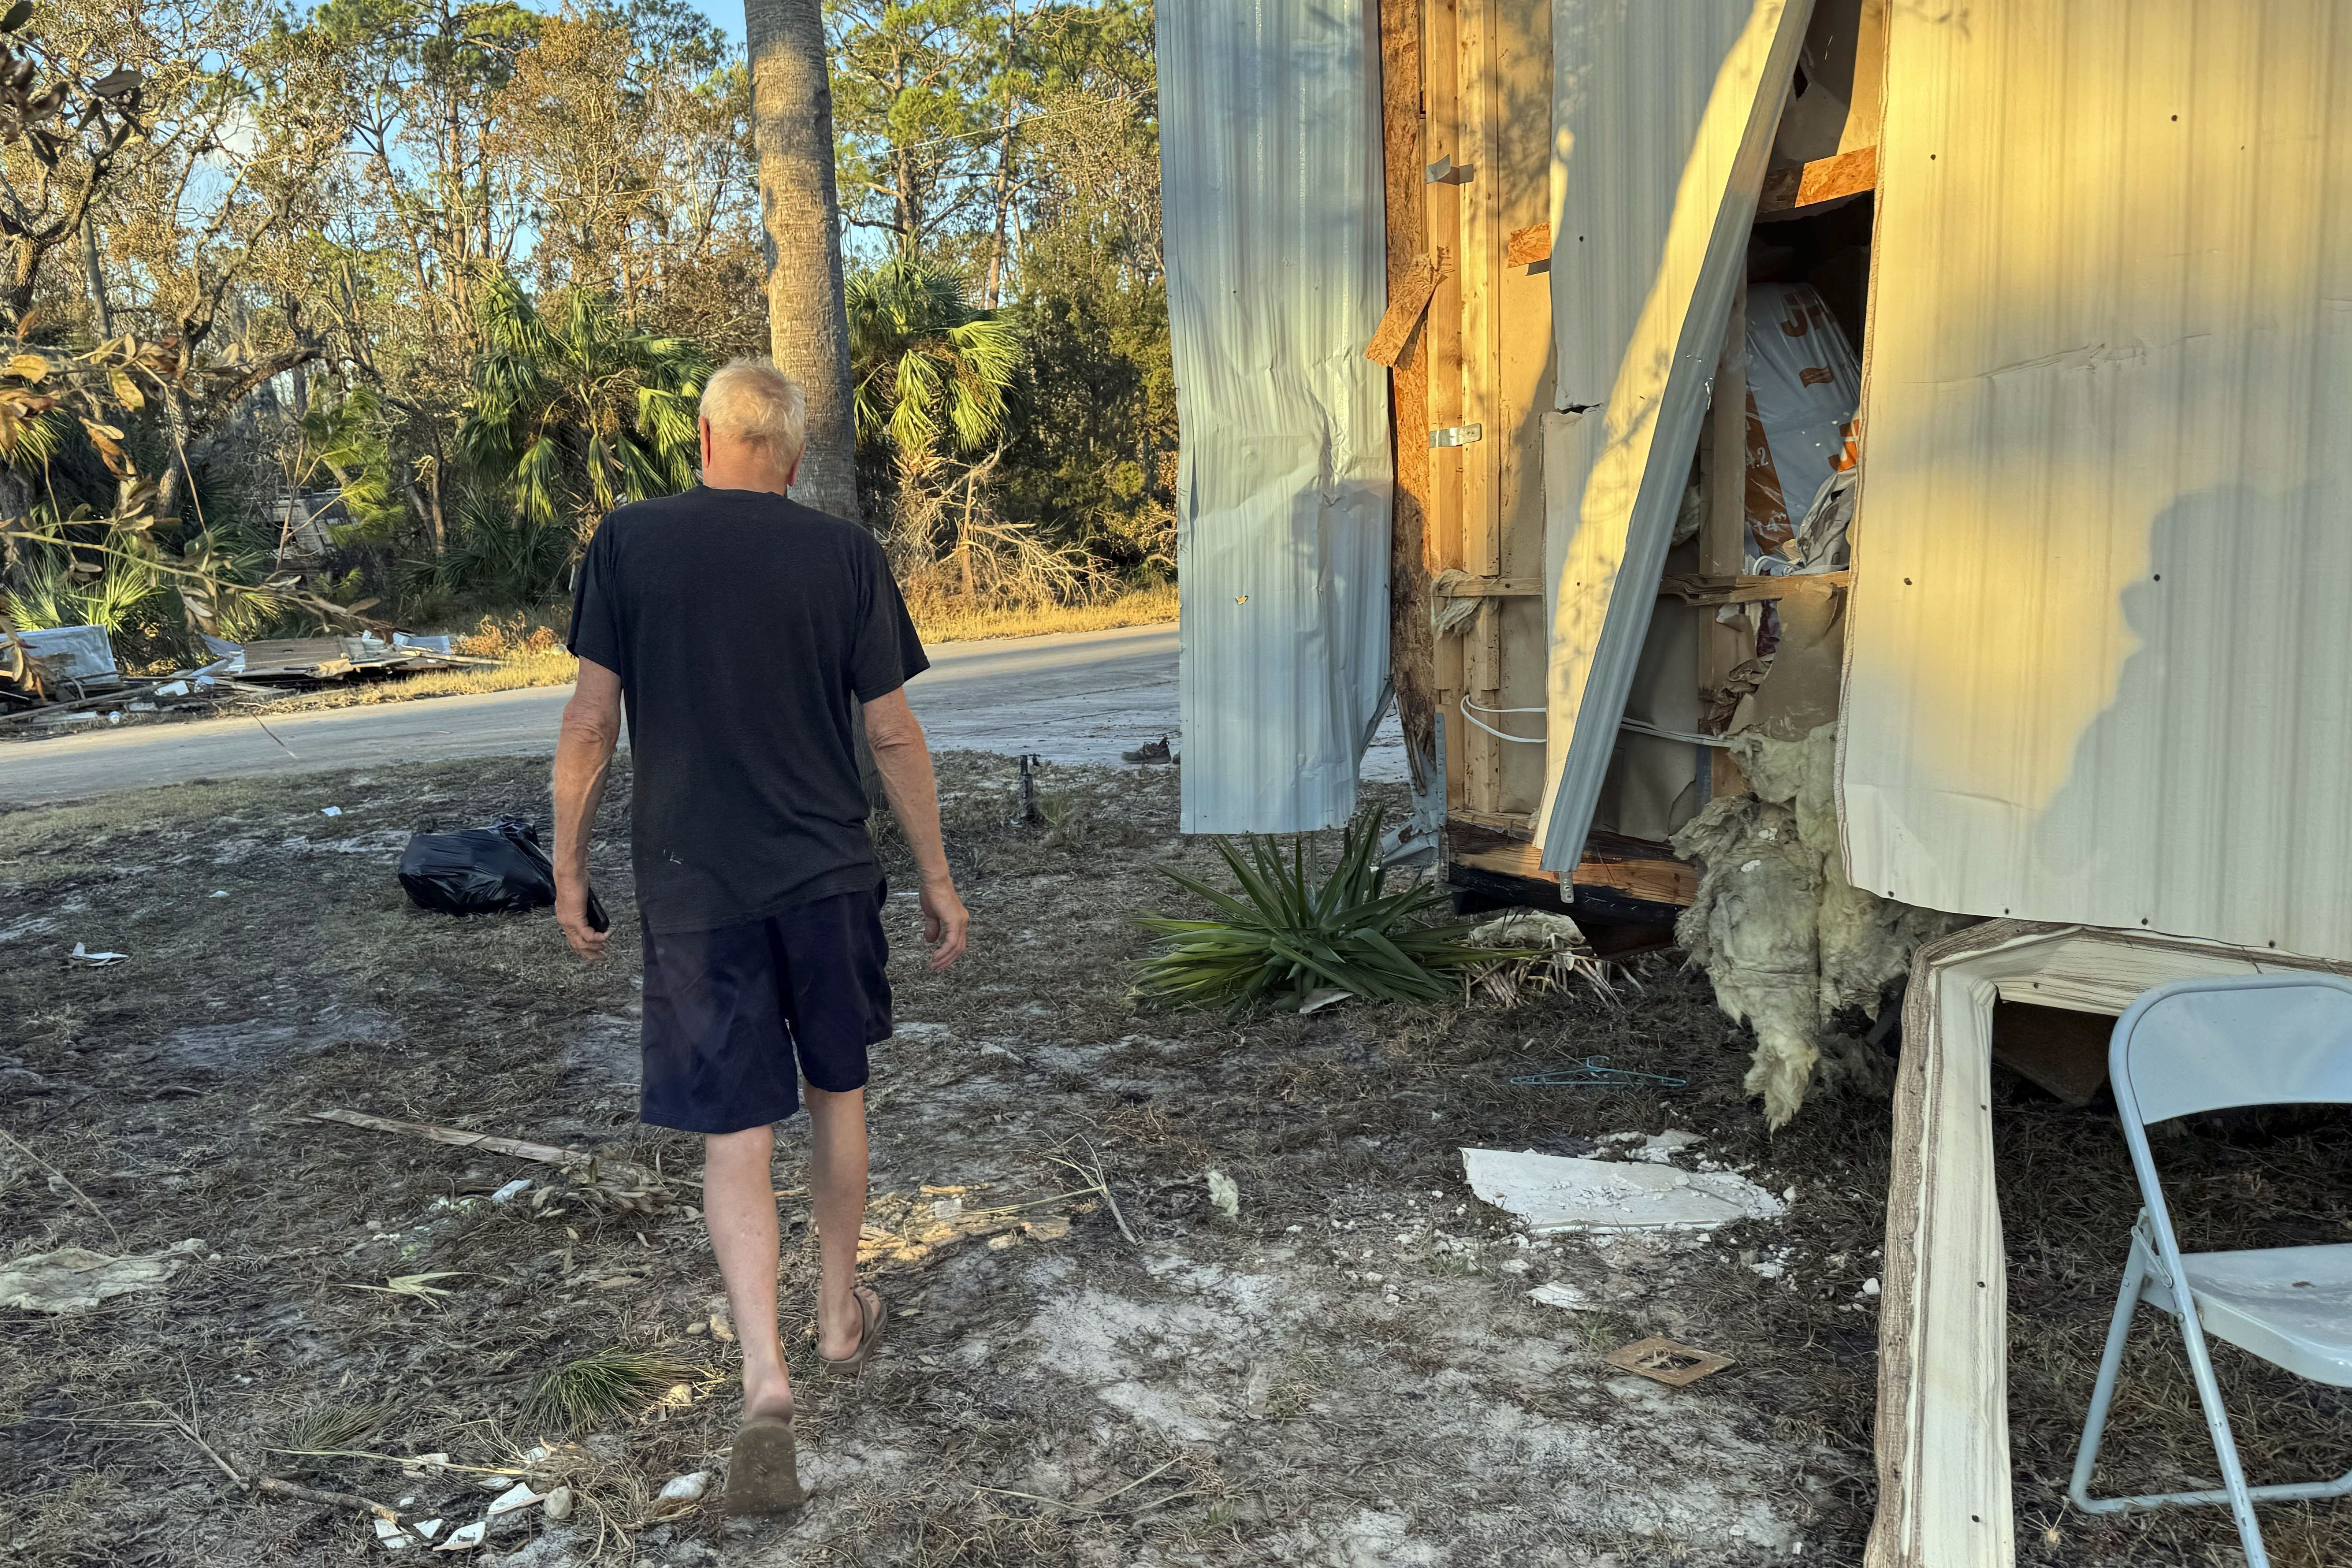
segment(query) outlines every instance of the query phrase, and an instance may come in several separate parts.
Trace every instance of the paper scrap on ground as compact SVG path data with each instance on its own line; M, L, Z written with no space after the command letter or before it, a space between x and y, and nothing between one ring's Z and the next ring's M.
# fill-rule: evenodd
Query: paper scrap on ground
M202 1240L189 1239L154 1254L115 1258L74 1247L16 1259L0 1268L0 1307L62 1314L90 1310L110 1297L162 1287L205 1247Z
M1730 1172L1686 1172L1666 1164L1604 1161L1467 1148L1462 1150L1466 1179L1477 1197L1521 1217L1531 1234L1639 1230L1706 1230L1737 1220L1776 1218L1786 1210L1783 1201Z

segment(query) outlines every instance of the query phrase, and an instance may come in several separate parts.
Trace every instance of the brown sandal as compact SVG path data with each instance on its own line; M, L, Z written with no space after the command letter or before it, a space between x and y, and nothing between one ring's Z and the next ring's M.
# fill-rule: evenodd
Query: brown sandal
M805 1502L807 1494L797 1475L794 1427L790 1417L772 1415L750 1417L740 1427L732 1448L724 1499L724 1511L732 1516L774 1515L796 1510Z
M854 1295L861 1312L862 1331L856 1349L850 1357L836 1359L818 1355L821 1369L834 1375L854 1378L863 1372L878 1342L887 1318L887 1306L877 1291L866 1286L856 1287Z

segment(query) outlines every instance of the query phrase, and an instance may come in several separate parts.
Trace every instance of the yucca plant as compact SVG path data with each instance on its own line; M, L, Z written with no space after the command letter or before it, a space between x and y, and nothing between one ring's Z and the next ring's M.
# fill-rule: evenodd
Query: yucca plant
M1222 1003L1244 1006L1262 1002L1305 1003L1312 992L1328 986L1370 1001L1437 1001L1455 994L1462 968L1496 960L1496 951L1467 945L1465 923L1428 924L1417 918L1447 900L1443 888L1420 884L1391 895L1377 860L1379 818L1368 813L1345 828L1337 862L1327 873L1299 835L1286 847L1272 837L1251 837L1246 854L1222 838L1216 847L1238 883L1238 892L1226 892L1182 871L1168 870L1170 878L1210 905L1216 918L1197 921L1139 915L1136 923L1167 939L1140 966L1133 994L1145 1004L1170 1007Z

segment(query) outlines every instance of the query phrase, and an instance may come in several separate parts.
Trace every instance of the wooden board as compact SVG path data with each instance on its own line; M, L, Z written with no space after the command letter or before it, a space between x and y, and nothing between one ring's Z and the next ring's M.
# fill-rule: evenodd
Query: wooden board
M1505 260L1507 266L1523 267L1549 261L1552 250L1551 226L1547 222L1528 225L1510 231L1506 243Z
M1675 858L1668 846L1598 832L1590 837L1583 858L1570 875L1569 884L1580 903L1587 894L1610 895L1655 909L1685 909L1696 897L1698 878L1696 868ZM1560 874L1541 868L1537 846L1528 837L1454 820L1447 827L1448 865L1495 877L1558 888Z
M1702 574L1663 576L1660 584L1660 595L1703 605L1776 601L1851 586L1853 573L1847 571L1781 576Z
M1438 281L1436 270L1424 255L1406 264L1402 277L1391 279L1389 306L1364 353L1367 359L1393 370L1402 354L1408 341L1425 313Z
M1797 214L1806 209L1875 189L1877 178L1876 147L1866 146L1809 163L1773 170L1766 177L1758 207L1758 220Z

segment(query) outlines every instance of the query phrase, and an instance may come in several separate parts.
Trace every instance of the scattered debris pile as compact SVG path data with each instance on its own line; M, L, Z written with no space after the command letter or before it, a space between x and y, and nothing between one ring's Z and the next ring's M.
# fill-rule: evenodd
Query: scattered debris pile
M1694 964L1706 971L1724 1012L1755 1029L1758 1044L1745 1089L1764 1099L1769 1124L1777 1131L1799 1110L1820 1062L1826 1026L1836 1011L1852 1008L1875 1019L1886 984L1906 973L1916 946L1954 929L1955 918L1884 900L1852 886L1844 878L1833 795L1837 725L1826 724L1792 742L1749 732L1732 736L1729 745L1753 792L1715 799L1673 837L1675 852L1704 867L1696 896L1677 924L1677 939ZM1840 1071L1869 1081L1872 1064L1863 1049L1835 1058Z
M494 666L499 661L454 653L449 637L415 637L400 632L268 640L242 645L207 636L204 640L212 658L205 664L159 676L130 676L121 671L106 629L94 626L29 631L0 629L0 723L71 724L119 721L124 713L215 707L242 699L270 699L293 690L436 669Z

